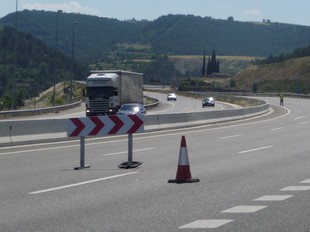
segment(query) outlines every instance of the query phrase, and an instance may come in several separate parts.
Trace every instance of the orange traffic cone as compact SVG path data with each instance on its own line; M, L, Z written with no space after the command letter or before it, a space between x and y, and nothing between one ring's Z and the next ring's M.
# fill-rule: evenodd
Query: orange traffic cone
M168 183L189 183L198 182L201 180L197 179L192 179L190 169L189 161L188 156L186 143L185 136L182 136L180 150L179 154L178 167L176 175L176 179L170 180L168 180Z

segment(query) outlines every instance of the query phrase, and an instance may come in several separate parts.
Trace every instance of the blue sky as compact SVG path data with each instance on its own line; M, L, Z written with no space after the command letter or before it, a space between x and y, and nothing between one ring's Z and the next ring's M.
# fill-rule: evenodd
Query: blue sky
M163 15L174 14L190 14L204 17L209 16L216 19L227 19L230 15L237 21L257 21L261 22L264 19L268 19L274 22L296 24L310 26L310 0L45 0L0 0L1 5L0 10L0 18L15 11L16 7L16 2L18 1L18 10L29 9L52 11L62 10L65 12L74 12L84 14L94 15L102 17L109 17L124 20L134 18L138 20L144 19L153 20Z

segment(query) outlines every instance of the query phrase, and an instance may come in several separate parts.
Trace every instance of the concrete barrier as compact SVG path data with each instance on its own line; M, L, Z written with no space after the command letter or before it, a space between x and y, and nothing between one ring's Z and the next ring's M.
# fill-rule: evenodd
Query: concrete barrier
M259 101L260 105L237 109L213 111L209 111L188 113L161 114L155 115L145 115L145 130L154 130L164 128L169 128L182 127L196 124L202 124L210 122L219 121L231 120L249 117L264 113L269 110L269 104L263 101ZM66 133L67 128L66 124L68 119L34 119L30 120L8 120L0 121L0 137L26 136L29 135L52 134L57 133Z
M244 108L227 110L211 111L200 112L186 113L164 114L156 115L146 115L145 120L145 126L150 130L166 128L174 128L187 127L193 125L202 125L208 123L228 121L234 120L251 117L263 114L269 111L269 105L266 101L262 104L257 106L248 107Z

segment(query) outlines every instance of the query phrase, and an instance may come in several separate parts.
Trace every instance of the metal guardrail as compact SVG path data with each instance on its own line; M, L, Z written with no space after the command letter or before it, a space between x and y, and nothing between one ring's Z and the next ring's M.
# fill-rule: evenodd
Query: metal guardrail
M63 110L71 109L77 107L81 105L82 101L78 101L78 102L73 103L60 106L50 107L33 109L21 110L2 111L0 111L0 118L8 118L24 116L37 115L39 115L49 113L56 113L60 111L65 111Z
M221 95L225 95L242 96L251 96L256 97L254 96L263 97L279 97L280 94L281 94L285 97L297 98L301 98L310 99L310 94L301 94L285 93L258 93L240 92L212 92L212 93Z

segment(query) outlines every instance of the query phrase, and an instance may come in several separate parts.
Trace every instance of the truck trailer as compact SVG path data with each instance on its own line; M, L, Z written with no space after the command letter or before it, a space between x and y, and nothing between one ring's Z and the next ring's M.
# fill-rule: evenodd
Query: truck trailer
M141 73L132 72L117 70L97 70L89 72L91 74L87 77L86 86L86 90L84 93L86 100L86 116L111 115L116 113L122 104L129 103L138 103L143 104L143 74Z

